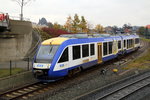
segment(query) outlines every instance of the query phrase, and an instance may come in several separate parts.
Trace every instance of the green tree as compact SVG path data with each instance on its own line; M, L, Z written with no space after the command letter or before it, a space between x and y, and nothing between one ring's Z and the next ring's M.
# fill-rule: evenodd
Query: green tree
M47 25L49 28L53 28L53 24L50 22L48 22Z
M66 23L65 23L64 27L68 32L72 32L72 29L73 21L70 15L67 19Z
M145 30L145 34L143 35L147 38L150 38L150 33L148 27L146 27Z
M73 22L73 26L72 24L73 28L73 32L76 33L80 31L80 26L79 28L80 24L80 20L77 14L75 14Z
M140 35L144 35L145 33L145 27L140 27L138 31L138 32Z
M40 34L42 41L47 40L45 39L49 39L53 36L51 36L47 33L42 30L43 29L38 28L34 28L34 30L38 32Z

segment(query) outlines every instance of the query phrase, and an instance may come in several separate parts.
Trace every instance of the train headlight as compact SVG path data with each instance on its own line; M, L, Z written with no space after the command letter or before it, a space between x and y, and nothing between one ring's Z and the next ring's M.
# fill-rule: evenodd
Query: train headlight
M50 68L50 64L49 65L48 63L47 68Z

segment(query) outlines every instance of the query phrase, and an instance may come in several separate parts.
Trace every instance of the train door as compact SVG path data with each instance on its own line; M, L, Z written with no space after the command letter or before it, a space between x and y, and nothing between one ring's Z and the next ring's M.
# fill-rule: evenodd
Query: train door
M118 41L115 39L114 38L113 45L113 54L117 54L118 52Z
M97 43L98 56L98 63L101 63L102 61L102 43Z
M133 38L133 45L132 43L134 49L135 47L135 38Z

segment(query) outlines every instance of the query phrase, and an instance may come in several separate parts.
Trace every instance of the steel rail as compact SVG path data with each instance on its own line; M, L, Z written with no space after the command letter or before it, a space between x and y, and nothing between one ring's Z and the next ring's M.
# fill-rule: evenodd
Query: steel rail
M43 88L45 88L46 85L40 82L34 82L36 83L29 84L22 87L17 88L13 90L7 91L3 93L0 94L0 99L6 100L4 99L9 100L13 100L24 96L39 90ZM17 93L20 95L14 95L14 97L11 97L7 96L7 95L15 93L16 92ZM30 89L30 91L23 90L25 89L29 89L29 87L34 87L35 89ZM25 93L19 93L21 92L18 93L18 91L22 91ZM35 87L36 85L36 88Z
M126 88L128 88L128 87L140 82L149 78L150 78L150 74L149 76L147 76L143 78L138 80L125 85L109 93L104 95L104 96L98 98L97 100L101 100L107 98L107 97L116 93ZM124 95L121 99L126 96L128 95ZM140 87L139 89L141 89ZM147 83L147 85L148 85L148 84ZM137 90L138 90L138 89L137 88ZM132 92L131 91L131 93L132 93Z
M141 74L135 74L129 77L122 79L118 81L116 81L107 85L106 85L103 87L98 88L82 95L80 95L72 99L73 100L82 100L90 98L94 99L99 100L103 99L111 95L112 94L116 93L114 92L118 92L118 91L123 89L136 83L146 79L150 77L150 72L148 71L146 72L145 72ZM116 88L113 86L117 86L122 83L126 83L124 82L127 82L126 84L127 85L119 86L121 87L115 89L112 91L109 89L114 88ZM126 81L131 81L131 79L135 79L133 78L137 79L137 78L139 79L138 80L133 81L130 83L129 83ZM96 95L97 93L98 95L98 96L93 98L92 97ZM100 93L101 96L99 96ZM105 93L107 94L102 94ZM139 78L137 77L141 77Z

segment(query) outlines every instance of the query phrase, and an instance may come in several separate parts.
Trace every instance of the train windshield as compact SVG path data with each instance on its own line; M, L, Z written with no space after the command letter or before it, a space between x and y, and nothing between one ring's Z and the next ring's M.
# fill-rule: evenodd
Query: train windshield
M54 56L59 46L60 45L42 45L39 50L36 57L36 63L51 63Z

